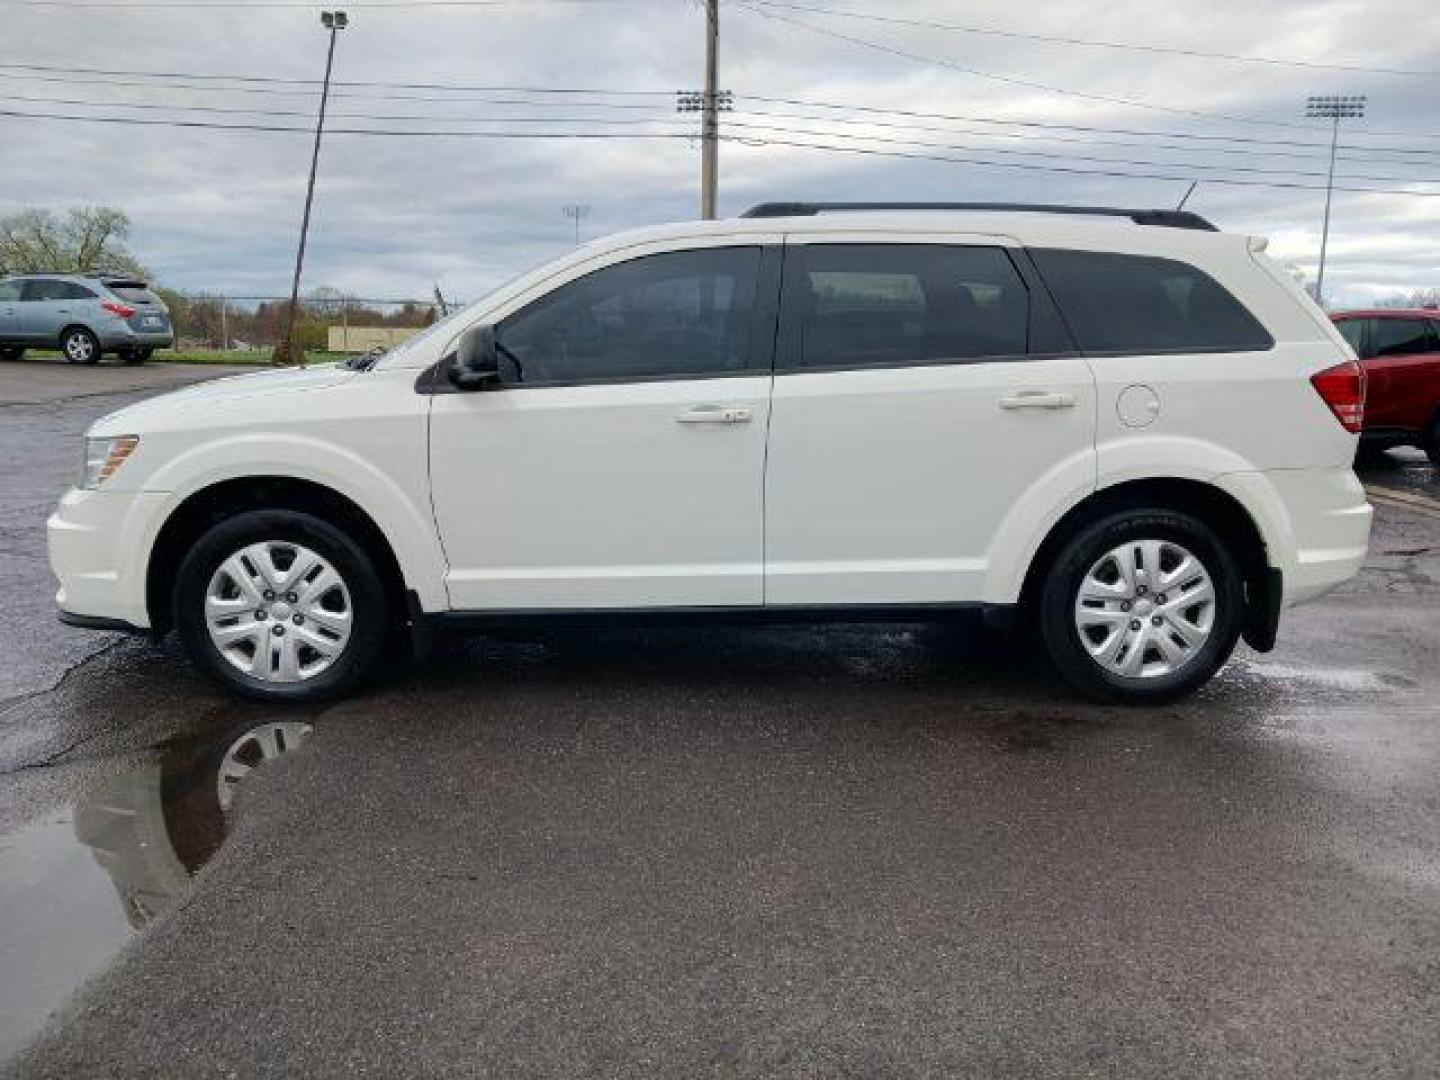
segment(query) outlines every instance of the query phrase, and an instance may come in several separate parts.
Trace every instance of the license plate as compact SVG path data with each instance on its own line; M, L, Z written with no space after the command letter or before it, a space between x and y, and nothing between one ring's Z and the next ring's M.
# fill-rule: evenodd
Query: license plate
M143 321L144 325L148 326L159 327L161 324L161 319L157 316L146 316Z

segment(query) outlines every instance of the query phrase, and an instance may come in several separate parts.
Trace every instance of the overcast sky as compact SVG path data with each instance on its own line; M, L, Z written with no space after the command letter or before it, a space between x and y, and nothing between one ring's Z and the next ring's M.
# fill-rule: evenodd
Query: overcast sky
M1197 177L1203 179L1188 204L1227 230L1269 235L1274 253L1313 274L1318 252L1329 125L1303 118L1307 94L1367 94L1368 116L1343 128L1339 186L1434 192L1433 196L1336 192L1326 290L1342 304L1440 283L1440 181L1440 143L1440 4L1435 0L1029 0L763 0L722 0L721 84L736 102L721 149L721 214L767 199L978 199L1172 206ZM305 281L365 296L425 296L437 280L449 295L470 298L574 242L565 204L587 204L586 235L696 215L699 145L685 135L695 119L675 114L673 91L701 85L704 17L694 0L533 0L350 5L351 28L338 39L332 126L353 129L627 135L594 140L331 134L324 144ZM133 249L165 285L240 294L287 292L311 146L308 134L0 117L0 212L99 203L124 208L134 221ZM183 79L179 74L318 81L327 43L314 6L279 2L0 3L0 111L305 128L319 98L314 84ZM1250 63L1158 51L1080 46L912 24L906 20L1173 49L1267 57L1333 67ZM921 159L925 155L1053 167L1055 172ZM777 141L881 151L888 155L777 145ZM1222 178L1299 186L1221 184ZM1100 170L1147 176L1081 175Z

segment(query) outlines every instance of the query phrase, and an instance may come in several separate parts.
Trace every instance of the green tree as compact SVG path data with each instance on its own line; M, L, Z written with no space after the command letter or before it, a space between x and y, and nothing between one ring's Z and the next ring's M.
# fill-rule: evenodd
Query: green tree
M0 274L40 272L101 273L148 277L146 270L124 245L130 231L130 221L124 211L108 207L84 207L69 210L63 216L47 210L27 210L0 220Z

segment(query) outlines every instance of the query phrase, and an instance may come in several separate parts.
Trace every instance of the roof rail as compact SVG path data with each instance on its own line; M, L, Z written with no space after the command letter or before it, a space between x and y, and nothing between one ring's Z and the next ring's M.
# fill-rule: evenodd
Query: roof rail
M747 218L797 217L833 212L898 210L1016 212L1088 216L1124 217L1142 225L1209 231L1219 231L1208 220L1190 211L1162 209L1150 209L994 202L773 202L754 205L740 216Z

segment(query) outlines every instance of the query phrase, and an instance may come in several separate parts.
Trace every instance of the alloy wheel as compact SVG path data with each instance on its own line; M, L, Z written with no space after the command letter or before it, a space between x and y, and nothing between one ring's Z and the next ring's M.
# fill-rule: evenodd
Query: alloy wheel
M1216 616L1216 591L1209 572L1198 557L1180 544L1161 539L1142 539L1121 544L1098 559L1083 577L1074 606L1074 621L1081 642L1093 660L1110 673L1127 678L1146 679L1173 674L1193 662L1211 636Z
M93 339L87 334L80 332L76 332L67 337L64 343L64 351L68 360L75 363L89 363L95 356L96 345Z
M349 588L335 567L319 553L291 541L266 541L247 545L224 560L212 575L205 594L204 615L211 643L225 660L242 673L266 683L296 683L308 681L330 668L346 649L355 620Z

